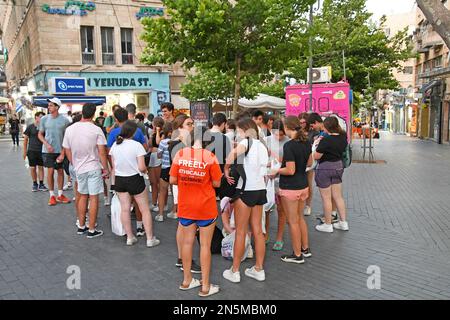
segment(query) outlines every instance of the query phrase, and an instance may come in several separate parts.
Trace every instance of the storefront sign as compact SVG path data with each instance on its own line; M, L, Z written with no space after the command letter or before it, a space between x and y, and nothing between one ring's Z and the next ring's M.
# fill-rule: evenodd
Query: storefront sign
M53 8L51 7L47 4L42 5L42 11L43 11L49 14L70 15L76 15L83 16L87 15L87 11L92 11L96 8L95 3L91 2L71 1L67 1L65 4L64 8Z
M350 102L350 85L344 82L343 83L325 84L314 84L312 94L313 98L312 105L312 111L318 113L324 117L331 115L336 115L340 123L346 130L350 140L351 125ZM301 113L309 111L309 106L310 94L309 85L294 85L286 88L286 115L293 115L297 116Z
M50 93L55 95L62 94L60 95L69 94L86 94L86 78L66 77L55 77L50 79L49 87Z
M197 122L201 122L203 125L207 125L211 117L211 103L208 101L198 101L194 102L191 102L190 110L190 114L192 119Z
M136 17L139 21L142 18L147 17L162 16L164 15L164 11L163 8L144 7L141 7L139 12L137 14L136 12Z

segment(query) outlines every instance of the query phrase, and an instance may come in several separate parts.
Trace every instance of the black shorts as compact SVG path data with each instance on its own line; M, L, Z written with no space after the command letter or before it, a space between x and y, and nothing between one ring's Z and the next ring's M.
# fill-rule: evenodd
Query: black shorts
M40 151L35 151L29 150L28 149L27 154L29 165L30 167L43 166L43 161L42 152Z
M57 163L56 161L57 157L61 154L57 153L42 153L43 165L47 168L53 168L57 170L59 169L63 169L63 163Z
M241 192L241 190L237 190L238 198L239 198L249 207L253 207L259 205L263 205L267 203L267 201L266 190L250 191L245 191Z
M161 170L160 178L165 181L168 182L169 182L170 172L170 168L166 168Z
M141 193L145 190L146 186L145 182L144 177L138 174L135 174L137 175L126 177L116 176L115 179L115 186L114 190L117 192L126 192L130 194L131 195L137 195Z

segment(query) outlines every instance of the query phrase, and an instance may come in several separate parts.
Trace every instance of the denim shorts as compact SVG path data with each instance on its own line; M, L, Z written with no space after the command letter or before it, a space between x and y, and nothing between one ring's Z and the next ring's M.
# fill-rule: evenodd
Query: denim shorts
M327 188L334 184L341 184L343 175L344 169L342 161L330 162L327 161L319 163L319 164L315 171L315 179L316 185L320 188Z
M89 195L97 195L103 193L104 189L103 183L102 170L95 170L80 174L77 174L78 192L84 195L88 194Z

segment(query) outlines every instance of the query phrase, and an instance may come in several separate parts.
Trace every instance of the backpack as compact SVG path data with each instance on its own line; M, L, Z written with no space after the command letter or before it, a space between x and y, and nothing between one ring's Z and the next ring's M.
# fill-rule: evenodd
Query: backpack
M352 149L350 144L347 144L347 145L343 154L343 164L344 168L348 168L351 165L352 161Z
M234 178L235 184L230 185L225 177L226 176L222 176L220 188L219 186L218 190L218 194L220 199L227 197L234 199L238 197L244 192L246 183L246 175L245 170L243 166L243 161L249 152L252 145L252 140L247 137L248 145L247 149L245 152L243 158L242 155L239 157L241 161L237 161L237 158L235 162L230 168L230 176ZM242 188L240 193L237 192L236 188L238 181L240 177L243 179L243 183Z

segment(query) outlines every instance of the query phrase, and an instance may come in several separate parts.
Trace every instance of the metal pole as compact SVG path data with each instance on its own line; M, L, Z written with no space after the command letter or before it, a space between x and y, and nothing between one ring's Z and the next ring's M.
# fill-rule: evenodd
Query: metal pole
M309 39L309 92L309 111L312 112L313 106L312 107L313 99L313 93L312 95L313 87L312 79L313 75L313 69L312 71L313 65L313 41L312 34L310 34ZM312 5L311 3L310 8L309 27L311 33L311 30L313 22L313 3Z
M343 61L343 65L344 79L346 82L346 71L345 56L345 52L346 51L342 50Z

